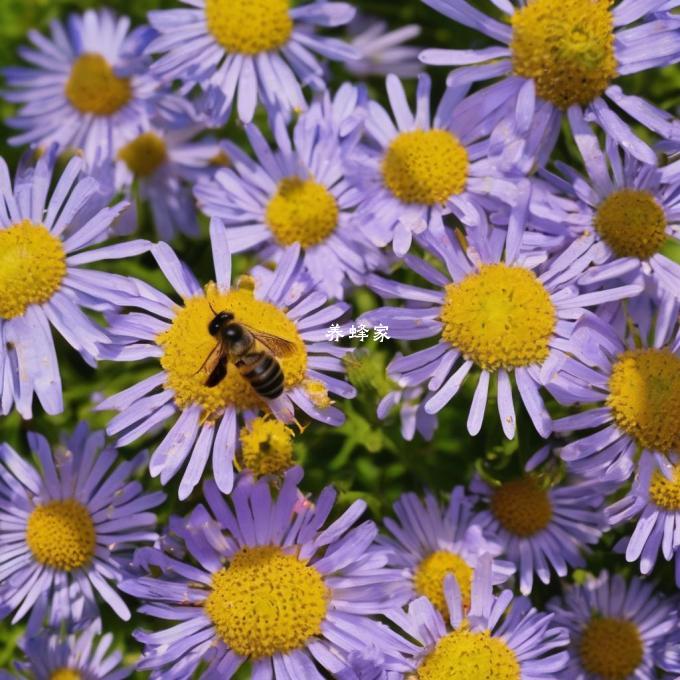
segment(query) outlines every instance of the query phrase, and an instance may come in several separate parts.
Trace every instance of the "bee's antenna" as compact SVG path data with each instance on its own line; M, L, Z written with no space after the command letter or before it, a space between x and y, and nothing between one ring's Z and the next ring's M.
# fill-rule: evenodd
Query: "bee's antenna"
M212 305L209 301L209 306L214 315L217 315L218 313L212 306Z

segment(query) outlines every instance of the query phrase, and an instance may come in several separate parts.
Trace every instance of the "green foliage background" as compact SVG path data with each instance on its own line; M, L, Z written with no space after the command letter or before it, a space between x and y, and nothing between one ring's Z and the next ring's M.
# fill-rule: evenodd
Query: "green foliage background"
M391 504L403 491L428 488L445 495L455 484L468 482L475 470L490 478L500 479L519 470L541 443L523 411L518 408L518 435L512 442L504 439L491 398L484 427L474 440L466 433L466 420L476 381L468 381L462 393L441 413L439 427L432 442L403 442L396 416L381 424L374 415L377 403L391 388L384 369L395 350L406 350L407 344L390 342L383 345L367 340L350 365L350 377L360 392L355 400L340 405L348 415L346 425L333 430L314 422L296 442L297 461L305 467L304 489L314 494L330 482L339 489L339 512L357 498L365 499L376 521L389 512ZM28 456L25 431L41 431L54 443L62 430L69 431L83 418L94 427L103 428L111 414L92 414L92 394L109 395L142 379L155 368L153 364L122 365L104 362L95 371L86 366L72 349L56 338L65 395L65 411L61 416L47 417L37 406L35 419L24 423L15 414L0 420L0 441L6 441ZM110 0L106 3L95 0L0 0L0 68L20 63L16 52L30 29L45 31L51 19L66 17L69 12L107 5L118 12L130 14L135 24L144 23L147 10L180 6L174 0ZM480 47L486 44L483 37L451 22L416 0L353 0L364 12L385 19L393 28L413 21L424 27L416 45L445 47ZM661 107L673 111L680 103L680 71L673 67L626 78L626 91L646 97ZM204 283L213 276L205 222L203 238L197 242L180 239L172 245ZM122 623L104 607L104 627L113 632L129 663L134 663L140 650L130 633L136 625L151 627L155 622L134 617L132 624ZM117 272L138 276L170 294L169 286L148 256L135 261L111 264ZM8 668L20 654L16 645L24 626L0 622L0 668ZM195 502L200 502L200 489L185 503L177 502L177 479L167 487L168 500L159 513L162 522L172 513L186 514ZM610 553L617 537L609 533L591 560L593 570L605 565L623 570L624 562ZM0 152L13 167L22 151L6 144L9 131L2 123L14 108L0 99ZM357 290L352 298L355 316L380 304L368 290ZM556 156L579 164L571 144L563 134ZM217 134L239 141L245 140L239 124L233 121ZM156 446L158 436L120 451L127 458L140 448ZM385 100L381 79L374 79L369 84L372 97ZM236 273L245 271L256 261L250 256L236 257ZM430 69L438 91L442 89L447 69ZM534 599L539 606L558 586L548 589L538 586ZM664 565L658 571L666 588L673 590L673 577ZM334 88L349 76L339 67L333 66ZM146 217L140 227L141 235L154 239L154 232ZM489 13L495 10L486 0L471 1ZM158 482L144 476L148 488L158 488ZM408 273L397 271L395 275L408 278ZM249 674L246 667L239 677L246 678ZM136 604L128 598L131 609Z

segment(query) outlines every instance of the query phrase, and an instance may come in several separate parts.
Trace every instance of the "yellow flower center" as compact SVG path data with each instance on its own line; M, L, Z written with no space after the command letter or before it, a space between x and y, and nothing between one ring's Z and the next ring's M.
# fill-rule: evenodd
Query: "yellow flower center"
M454 135L447 131L438 129L424 131L418 130L400 133L391 143L386 152L382 165L383 180L390 192L404 203L432 205L443 203L450 197L464 192L467 180L469 163L467 150Z
M96 534L94 524L87 508L74 499L51 501L43 505L37 506L31 513L27 523L26 540L29 547L37 561L55 569L70 571L87 565L94 558L96 543Z
M159 136L152 132L145 132L122 147L118 153L118 158L126 163L131 172L140 177L147 177L151 175L162 165L166 162L167 158L166 144Z
M619 355L613 366L609 382L609 393L607 403L619 428L634 438L642 448L668 453L680 450L680 363L680 359L667 349L654 349L650 348L626 351Z
M416 569L413 580L415 589L418 594L426 596L445 617L447 613L447 607L444 588L445 577L449 574L453 574L458 584L462 597L464 607L469 607L470 601L473 571L466 561L457 554L443 550L434 552L422 560Z
M479 272L468 275L461 282L448 285L440 316L444 326L441 337L486 371L494 371L502 367L508 369L544 362L549 353L548 343L554 331L556 320L555 308L547 291L534 274L528 270L503 264L482 265Z
M208 29L219 43L230 52L252 55L281 48L289 39L293 30L293 22L289 14L290 4L289 0L206 0L205 10Z
M337 226L339 211L334 197L324 186L311 179L303 180L297 177L291 177L282 180L266 209L265 220L279 243L285 246L298 242L304 247L310 247L323 241L331 235Z
M293 466L293 431L281 422L275 419L259 417L252 421L249 427L243 427L240 434L241 448L241 454L243 467L251 471L256 477L281 474Z
M675 512L680 510L680 467L674 466L671 480L662 474L659 470L655 470L649 485L649 494L651 501L661 508L670 512Z
M622 189L611 194L599 205L595 216L594 225L599 235L612 249L618 257L636 257L644 261L660 251L666 240L666 231L667 222L664 210L650 193L644 190Z
M492 637L489 631L473 632L464 624L460 628L449 633L440 639L433 651L427 656L417 671L417 680L521 680L521 668L515 654L502 639Z
M240 410L265 408L265 403L230 360L227 375L218 385L211 387L205 385L208 375L206 367L201 368L206 359L216 346L216 340L208 331L209 324L214 317L214 312L228 311L234 314L236 324L240 322L253 329L277 336L293 343L297 349L289 356L278 360L284 374L284 387L290 388L302 382L307 368L307 354L305 345L299 334L295 325L282 310L270 303L255 299L251 290L243 288L220 292L215 284L211 283L206 286L204 295L185 300L184 306L180 308L169 329L157 337L157 343L165 350L160 363L168 375L166 387L174 392L174 399L180 410L194 404L202 406L204 420L214 420L220 417L226 406L233 406Z
M605 680L625 680L630 677L643 659L643 645L638 628L633 622L622 619L603 617L593 617L587 625L582 635L579 645L579 652L582 665L587 672Z
M50 677L50 680L81 680L81 676L79 672L75 670L67 668L62 668L53 672Z
M526 476L504 483L494 491L491 500L491 512L508 532L523 538L531 537L545 528L552 519L552 505L547 491L541 487L536 479L530 476Z
M511 20L513 29L511 46L513 67L515 74L535 81L537 94L560 109L566 109L574 104L586 105L602 94L617 74L617 63L614 50L613 18L610 9L613 0L529 0L528 4L514 13Z
M286 554L277 546L259 546L244 549L235 555L229 565L214 574L211 593L204 602L205 611L214 624L218 634L226 645L242 656L255 658L268 657L278 653L285 654L303 646L309 638L321 632L321 625L326 616L330 594L319 572L294 555Z
M46 303L58 291L67 270L65 253L61 240L51 234L45 226L33 224L29 219L0 230L0 318L9 319L23 315L29 305Z
M112 115L128 103L132 96L132 91L129 78L120 77L116 76L112 68L102 55L95 53L84 53L74 61L69 78L65 87L66 97L75 108L82 113L100 116L107 116Z

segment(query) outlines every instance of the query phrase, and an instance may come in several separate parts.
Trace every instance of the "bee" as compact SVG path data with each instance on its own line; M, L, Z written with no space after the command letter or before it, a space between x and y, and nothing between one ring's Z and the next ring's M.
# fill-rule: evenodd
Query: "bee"
M234 314L228 311L216 312L211 306L214 316L207 327L210 335L216 338L217 343L197 372L204 369L209 373L204 385L215 388L226 376L230 360L260 397L267 399L275 399L283 393L284 383L284 375L280 364L277 359L289 356L295 351L295 344L280 337L262 332L236 321Z

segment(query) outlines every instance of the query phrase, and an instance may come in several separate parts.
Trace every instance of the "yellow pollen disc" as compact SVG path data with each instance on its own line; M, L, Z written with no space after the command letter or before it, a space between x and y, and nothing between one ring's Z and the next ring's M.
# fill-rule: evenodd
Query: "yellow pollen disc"
M0 318L8 319L23 315L29 305L46 303L57 292L67 271L65 253L61 240L50 233L45 226L34 224L28 220L23 221L0 231Z
M304 180L297 177L283 179L279 184L277 190L266 208L265 220L279 243L286 246L299 242L303 247L310 247L323 241L331 235L337 226L339 211L334 196L322 185L311 179Z
M503 264L483 265L478 273L470 274L458 283L449 284L446 288L445 300L440 315L443 325L442 338L461 351L465 357L470 359L485 370L494 371L502 367L508 369L544 362L549 353L549 341L554 331L556 320L555 308L548 292L533 273L528 270Z
M50 680L81 680L81 676L78 671L67 668L63 668L55 671L50 675Z
M666 232L667 222L664 210L650 193L644 190L622 189L611 194L599 205L595 216L594 225L599 235L612 249L617 257L636 257L644 261L660 251L666 240Z
M627 680L640 664L643 658L643 644L638 628L633 622L622 619L603 617L593 617L587 625L579 643L579 652L582 665L586 671L603 680Z
M147 177L151 175L162 165L166 162L167 158L166 144L159 136L152 132L145 132L121 148L118 154L118 158L126 163L131 172L140 177Z
M206 0L205 10L208 29L219 43L230 52L252 55L277 49L283 46L289 39L293 30L293 22L289 14L290 4L289 0Z
M319 572L293 555L286 554L277 546L259 546L242 550L234 556L229 565L213 575L211 592L204 603L205 611L214 624L218 634L226 645L242 656L255 658L268 657L278 653L284 654L302 647L309 638L319 634L328 609L329 592Z
M426 596L446 618L447 608L444 589L444 579L449 574L453 574L458 584L462 597L464 607L470 607L471 586L473 571L466 561L458 555L448 551L440 550L431 554L421 561L415 572L413 580L415 589L418 594Z
M673 470L672 479L669 479L658 470L655 471L650 481L649 490L649 494L651 501L661 508L670 512L676 512L680 510L680 467L675 466Z
M307 354L305 345L299 334L295 325L282 310L270 303L257 300L249 289L233 289L225 293L219 291L213 282L206 286L204 295L185 300L184 307L180 308L169 329L157 337L156 342L165 350L160 363L168 375L166 387L174 392L175 402L181 410L196 403L202 407L204 420L216 420L227 406L233 406L240 410L265 408L265 403L231 361L228 365L227 375L217 386L209 387L205 385L208 375L206 368L201 366L217 344L215 338L208 332L208 325L214 317L213 311L230 311L235 317L235 322L241 322L253 329L277 336L293 343L296 348L290 356L278 360L284 374L284 387L288 389L303 382L307 367ZM258 345L256 351L264 349Z
M449 197L462 193L466 187L469 163L467 150L454 135L447 131L439 129L419 130L400 133L389 145L382 163L383 182L393 195L404 203L413 204L435 205L445 202Z
M504 483L494 491L491 500L491 511L504 529L517 536L524 538L531 537L545 528L549 523L552 517L552 506L547 491L540 486L535 478L528 476L509 481Z
M617 63L614 50L613 17L610 10L613 0L529 0L528 4L514 13L511 20L513 31L511 46L513 67L515 74L535 81L537 94L560 109L566 109L574 104L586 105L602 94L617 74Z
M112 68L102 55L95 53L84 53L74 61L69 78L65 87L65 95L70 102L79 112L101 116L107 116L112 115L128 103L132 96L132 91L129 79L116 76Z
M648 348L626 351L619 355L613 366L609 382L609 393L607 403L619 428L634 438L642 448L668 453L680 450L680 363L680 359L669 350Z
M258 417L252 421L249 427L242 428L240 436L243 467L251 471L257 477L272 474L281 474L293 466L293 440L294 434L292 429L276 419Z
M502 639L492 637L489 631L471 632L465 623L460 628L449 633L440 639L433 651L427 656L417 671L417 680L521 680L521 668L515 654Z
M89 510L74 498L61 501L51 501L46 504L38 506L32 511L27 522L26 541L36 560L48 566L65 571L70 571L87 565L95 555L96 539L95 528Z

